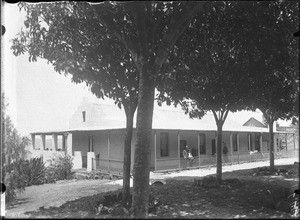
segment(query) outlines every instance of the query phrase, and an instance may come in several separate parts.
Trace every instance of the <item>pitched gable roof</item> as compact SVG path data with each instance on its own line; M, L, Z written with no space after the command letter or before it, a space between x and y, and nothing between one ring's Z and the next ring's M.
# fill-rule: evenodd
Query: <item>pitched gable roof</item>
M122 129L126 128L126 117L123 109L119 109L115 104L90 103L84 102L77 110L70 122L70 130L95 130L118 129ZM210 111L200 119L192 119L180 108L176 108L172 106L168 106L160 107L156 104L154 107L152 127L153 129L180 130L209 131L216 131L217 129L216 123L213 115ZM269 132L266 127L260 126L249 127L243 126L243 122L236 114L230 112L223 126L223 131L265 132ZM82 109L87 110L87 114L91 113L89 118L87 116L87 122L77 121L79 120ZM136 118L137 110L134 116L134 129L136 125Z
M260 127L265 128L268 126L266 126L262 123L256 119L252 117L247 121L247 122L243 124L243 126L254 127Z
M71 118L70 123L69 132L76 131L106 130L117 129L126 129L126 117L123 109L119 109L116 105L112 104L97 103L84 101L79 106ZM216 124L213 114L209 112L200 119L192 119L180 108L176 108L172 106L168 106L160 107L157 105L154 106L152 129L173 130L214 131L218 130ZM268 132L268 129L261 123L253 117L249 119L245 124L244 122L244 118L253 115L251 112L239 113L234 113L230 112L223 126L223 131L255 132ZM86 121L82 122L82 111L86 111ZM136 126L136 118L137 110L134 116L134 129ZM43 132L44 133L50 133L49 132ZM56 132L62 132L61 130ZM40 132L34 132L37 133L42 133Z

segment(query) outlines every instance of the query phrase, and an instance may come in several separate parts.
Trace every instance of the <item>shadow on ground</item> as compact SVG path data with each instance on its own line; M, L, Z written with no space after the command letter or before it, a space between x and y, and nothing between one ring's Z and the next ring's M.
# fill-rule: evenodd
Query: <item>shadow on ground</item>
M208 178L216 175L210 175L206 177L177 177L166 179L166 184L150 187L150 193L159 203L155 210L152 210L149 216L151 218L244 218L291 218L291 195L294 189L299 188L299 175L298 166L289 165L275 167L279 169L294 170L288 174L282 175L258 175L254 174L258 169L241 170L223 173L223 179L233 183L237 182L240 184L229 184L219 187L215 187L213 183ZM106 218L125 217L123 216L113 216L109 213L104 215L97 211L104 195L115 193L115 191L82 198L68 202L59 207L51 207L47 209L41 208L37 211L24 213L32 217L71 218ZM204 184L204 178L207 184Z
M23 204L25 204L29 202L29 198L17 198L13 200L6 208L6 209L10 209L14 208Z

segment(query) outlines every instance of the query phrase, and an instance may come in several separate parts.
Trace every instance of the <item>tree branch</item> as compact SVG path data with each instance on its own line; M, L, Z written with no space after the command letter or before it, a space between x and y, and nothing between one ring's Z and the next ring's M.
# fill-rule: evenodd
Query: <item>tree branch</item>
M99 13L100 12L95 12L96 15L97 13L97 19L99 19L100 23L113 35L124 44L124 45L131 54L134 59L138 58L137 57L137 53L138 53L136 45L136 40L134 39L132 39L125 34L125 32L118 28L118 27L114 21L113 23L113 20L107 17L114 17L113 16L112 14L107 8L106 12L109 13L110 16L106 16L106 17L102 16L100 16L101 13L101 15L105 14L103 12ZM95 7L91 7L95 10L97 8Z
M157 48L156 52L157 56L155 62L158 66L161 66L167 55L169 51L169 50L175 43L179 37L190 23L194 17L198 10L202 9L206 2L193 2L185 9L183 11L181 15L177 17L177 19L172 21L163 39Z
M223 121L225 122L226 119L229 112L229 110L226 110L225 115Z
M214 117L216 121L217 123L218 121L218 117L215 111L216 110L212 110Z

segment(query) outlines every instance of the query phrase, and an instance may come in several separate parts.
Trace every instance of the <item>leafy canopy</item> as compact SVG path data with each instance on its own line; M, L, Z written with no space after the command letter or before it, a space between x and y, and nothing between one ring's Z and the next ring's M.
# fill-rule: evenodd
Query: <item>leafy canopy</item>
M253 106L260 109L263 113L268 122L273 122L279 119L289 119L295 115L298 115L297 108L299 101L299 40L293 37L293 33L299 28L299 2L294 2L283 1L279 2L269 2L268 4L264 2L252 3L250 7L258 9L249 11L258 19L258 25L255 25L256 29L260 30L259 35L254 34L249 42L249 62L247 65L247 72L251 73L250 81L254 83L251 95L253 98Z
M244 69L245 46L241 40L236 37L244 34L243 23L239 22L242 18L238 11L237 3L217 2L211 6L211 10L197 14L189 29L183 34L175 45L174 52L170 54L169 59L170 65L165 66L164 71L171 72L170 76L171 80L166 79L161 83L161 88L166 88L167 92L160 96L160 100L171 102L180 103L192 117L202 117L206 111L223 112L242 110L246 107L248 95L247 92L250 87L249 83L245 80L248 76Z
M102 98L105 96L114 99L120 108L122 104L133 107L137 105L138 78L138 73L129 53L121 42L117 38L110 34L104 26L91 13L90 5L85 3L55 2L51 3L34 4L20 3L20 10L23 9L28 13L24 22L27 31L21 31L17 37L12 40L13 44L11 48L16 56L28 52L29 56L29 61L37 61L38 57L45 59L54 66L55 71L66 74L71 74L73 82L77 83L84 82L91 87L91 91L98 97Z

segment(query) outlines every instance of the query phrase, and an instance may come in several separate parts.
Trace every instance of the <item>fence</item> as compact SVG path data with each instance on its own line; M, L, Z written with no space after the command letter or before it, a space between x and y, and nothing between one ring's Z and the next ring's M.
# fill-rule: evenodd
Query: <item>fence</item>
M191 168L205 167L212 166L216 166L217 159L216 155L200 155L200 164L198 156L194 157L194 162L189 166L187 159L181 158L179 164L179 158L175 158L157 159L156 162L156 167L155 171L160 171L180 169ZM222 164L236 164L240 163L260 161L269 160L270 156L270 151L264 152L252 152L236 154L232 154L222 155ZM294 157L298 155L298 150L287 150L285 149L281 151L274 152L274 158L277 159L281 158Z
M123 160L112 159L98 158L92 158L92 169L95 170L99 170L106 171L114 173L122 173L123 171Z
M172 170L190 168L195 168L212 166L216 166L217 159L216 155L202 155L194 157L194 160L192 164L188 164L187 159L181 158L173 158L164 158L156 159L156 163L152 170L159 171ZM265 160L269 160L270 152L266 151L267 152L247 152L238 154L236 153L232 154L222 155L222 164L235 164L249 162L261 161ZM123 173L123 160L112 159L98 158L92 158L92 170L99 170L106 171L114 173ZM274 158L276 159L290 157L294 157L298 155L298 150L287 150L285 149L280 151L274 152ZM83 167L86 166L86 156L83 156Z

